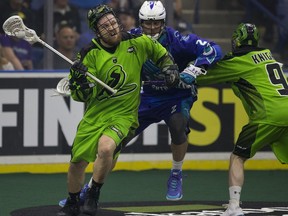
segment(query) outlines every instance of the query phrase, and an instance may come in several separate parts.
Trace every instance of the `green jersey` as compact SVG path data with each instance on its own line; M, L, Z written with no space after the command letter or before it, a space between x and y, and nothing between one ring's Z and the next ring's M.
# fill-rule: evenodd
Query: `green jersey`
M203 85L228 82L226 83L230 83L235 94L242 102L250 121L250 122L267 124L279 126L288 126L288 86L286 78L281 67L282 65L273 59L270 50L266 49L256 48L253 50L249 50L245 48L237 52L228 54L224 58L209 69L207 75L198 77L196 82L200 85Z
M117 158L120 153L122 140L134 133L135 130L138 126L138 108L140 101L141 77L141 69L144 62L149 59L156 63L158 67L163 68L172 65L174 61L169 56L165 48L159 43L151 39L144 35L140 36L135 36L127 33L123 35L122 40L118 46L112 49L105 48L95 39L93 39L91 45L80 52L79 57L90 73L111 87L117 90L117 94L113 94L96 82L95 86L87 89L77 89L71 90L71 95L74 100L81 101L86 103L86 110L82 119L78 126L77 131L72 148L72 155L71 162L78 162L83 160L89 162L95 161L98 151L98 142L101 136L105 135L111 137L115 142L117 147L114 153L114 158ZM94 82L88 76L89 81Z
M153 61L161 68L173 64L172 59L163 57L168 55L166 49L159 43L144 35L139 36L135 36L128 34L123 34L123 38L120 44L115 49L103 48L96 39L93 39L91 45L80 52L80 57L84 65L87 66L89 73L95 76L102 81L118 91L114 96L105 88L98 84L94 87L85 91L77 90L73 90L71 95L74 100L86 102L87 107L83 119L92 125L111 121L111 119L120 118L129 118L133 122L138 123L138 107L140 100L141 78L141 69L143 64L147 59L151 59Z

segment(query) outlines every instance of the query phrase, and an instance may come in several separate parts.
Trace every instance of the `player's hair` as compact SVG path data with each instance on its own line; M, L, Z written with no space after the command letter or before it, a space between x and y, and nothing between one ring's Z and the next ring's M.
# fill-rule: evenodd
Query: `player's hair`
M97 7L93 8L88 11L87 16L89 28L95 32L97 32L97 24L100 19L105 15L111 13L109 14L113 14L116 18L116 16L112 8L106 5L98 5Z
M240 23L234 32L232 36L232 51L234 51L237 47L244 46L252 46L257 47L259 42L259 38L260 38L258 29L257 28L254 24L246 23Z

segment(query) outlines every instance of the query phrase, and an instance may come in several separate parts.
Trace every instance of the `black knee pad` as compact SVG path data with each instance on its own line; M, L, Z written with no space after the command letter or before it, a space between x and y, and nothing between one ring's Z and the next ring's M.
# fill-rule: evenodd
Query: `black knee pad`
M188 134L190 130L188 124L188 120L184 115L180 113L175 113L177 114L172 115L167 124L168 127L171 135L172 144L179 145L183 143L187 140L187 134Z

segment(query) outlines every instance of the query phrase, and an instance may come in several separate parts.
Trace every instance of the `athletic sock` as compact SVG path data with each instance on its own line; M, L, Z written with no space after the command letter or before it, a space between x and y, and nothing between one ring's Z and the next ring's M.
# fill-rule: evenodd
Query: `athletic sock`
M92 186L92 182L93 178L91 176L89 183L88 182L88 187L91 188Z
M98 183L94 181L92 177L91 177L89 182L88 185L89 188L92 188L93 183L96 187L100 187L99 190L100 190L101 186L102 188L103 183Z
M241 193L241 189L243 189L239 186L232 186L230 187L229 188L230 202L236 205L239 205Z
M95 182L92 178L92 185L88 192L89 195L87 195L91 198L92 198L98 202L100 194L100 190L103 185L103 183L99 183Z
M98 183L93 180L95 179L92 179L92 182L91 191L98 192L99 192L101 188L103 185L103 183Z
M69 191L69 195L71 202L76 203L80 200L80 191L76 193L70 193Z
M181 170L182 170L183 160L181 161L177 161L173 160L172 163L172 169Z

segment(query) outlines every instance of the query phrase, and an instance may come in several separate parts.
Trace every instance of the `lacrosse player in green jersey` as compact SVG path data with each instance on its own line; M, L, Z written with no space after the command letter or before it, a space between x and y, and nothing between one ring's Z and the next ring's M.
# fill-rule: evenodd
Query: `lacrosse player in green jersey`
M230 158L229 177L229 190L230 198L228 208L223 214L225 216L237 216L244 215L242 210L239 205L241 189L244 182L244 164L246 160L253 157L259 150L268 145L272 148L272 150L279 161L284 164L288 164L288 84L285 76L282 70L282 64L278 62L273 58L269 49L262 48L258 47L259 35L257 28L254 24L242 23L235 30L232 37L232 52L227 55L213 67L210 68L206 76L198 76L197 83L201 85L220 83L230 83L236 96L240 98L249 118L249 123L243 127Z
M82 49L79 53L78 58L70 69L69 81L70 85L71 95L74 100L86 103L86 110L83 117L78 126L76 135L73 143L70 164L68 172L68 189L69 195L65 204L57 214L59 216L96 215L101 188L104 182L106 177L112 168L121 150L120 143L138 127L138 108L140 101L140 95L141 83L140 72L143 64L147 59L151 59L160 68L167 85L171 87L178 84L179 80L178 69L173 60L168 54L165 48L161 46L158 42L144 35L137 36L127 33L121 32L121 27L112 9L105 5L100 5L95 8L89 10L87 16L90 28L94 31L96 36L88 46ZM85 174L85 170L89 162L94 162L93 169L93 173L92 186L86 194L84 204L80 212L80 206L79 201L80 191L84 183ZM111 87L118 91L114 94L101 85L93 83L89 76L85 76L87 71Z

